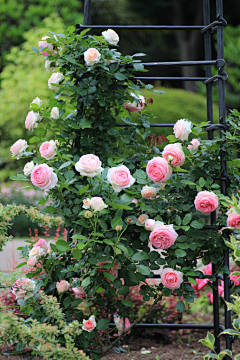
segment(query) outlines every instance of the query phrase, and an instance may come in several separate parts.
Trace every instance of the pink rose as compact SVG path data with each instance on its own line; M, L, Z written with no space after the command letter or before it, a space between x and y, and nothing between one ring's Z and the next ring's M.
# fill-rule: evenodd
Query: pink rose
M155 225L155 220L151 219L147 219L145 223L145 228L146 230L153 231L154 223Z
M174 126L173 131L174 133L176 138L181 139L179 140L184 141L188 140L188 137L191 132L192 132L191 127L191 122L184 119L179 119Z
M51 141L46 141L42 143L39 150L42 157L46 159L47 160L51 160L56 154L56 145L54 140L49 140Z
M233 212L229 214L227 220L227 226L230 227L236 228L240 229L240 215L235 212Z
M239 286L240 284L240 277L237 275L231 275L230 277L230 281L231 279L233 281L235 286Z
M114 314L114 322L116 326L118 331L118 335L120 336L123 332L124 331L130 327L131 326L130 322L128 318L120 318L120 316L116 314ZM125 328L124 325L124 319L125 321ZM130 332L129 330L128 335Z
M61 280L60 282L57 282L56 287L58 292L61 293L68 291L68 290L70 286L69 282L65 280Z
M36 265L37 259L36 257L30 257L27 262L27 267L30 268L34 267Z
M34 130L32 129L37 128L38 124L37 122L39 119L40 118L39 113L33 112L35 111L30 111L27 115L25 122L25 125L26 129L30 130Z
M101 197L93 197L92 199L91 197L90 204L91 208L95 211L101 211L109 206L107 205L106 205Z
M110 29L106 30L108 31L103 31L102 34L106 41L107 41L112 45L117 45L117 44L119 41L119 37L117 33L114 30Z
M12 151L12 156L16 156L18 161L21 157L24 153L28 146L26 140L19 139L14 143L10 149L11 153Z
M133 185L136 179L132 177L129 170L126 166L122 165L119 165L121 166L111 168L108 170L107 179L111 184L113 188L116 193L120 192L121 190L129 187Z
M157 189L153 187L150 187L146 185L146 186L143 187L141 191L141 194L143 198L145 198L150 199L155 197L157 193Z
M164 286L172 290L179 288L183 280L183 275L181 272L174 270L171 268L165 268L161 273L161 279L163 286Z
M88 50L84 52L84 59L88 67L89 66L93 66L95 64L99 63L100 59L101 59L101 55L97 49L95 48L89 48Z
M100 174L103 170L103 168L101 166L102 164L98 156L91 154L88 154L81 156L79 160L75 165L75 169L83 176L93 177Z
M33 291L35 287L35 283L33 280L26 278L21 278L23 279L18 279L14 284L12 288L12 293L16 296L16 300L18 299L22 299L26 300L31 297L33 296L32 290Z
M43 52L40 48L40 53L43 54L44 58L46 56L51 56L51 54L54 54L54 50L55 46L51 43L48 43L46 40L51 38L47 36L44 37L42 37L41 41L38 42L38 47L41 48L39 47L48 48L44 51Z
M132 103L128 102L122 106L126 107L125 108L131 112L137 113L138 112L142 110L145 106L145 99L142 95L131 93L131 95L133 98L138 100L138 103L135 99Z
M174 167L183 165L185 160L185 155L182 149L182 147L180 143L177 143L173 144L169 144L165 146L163 150L162 157L168 162L170 162L169 159L170 161L169 157L172 157L171 160L171 165Z
M171 168L166 160L160 157L155 157L149 161L148 162L146 169L147 174L154 183L162 183L167 181L170 177L172 173L172 169Z
M45 239L41 239L41 237L34 245L34 247L39 247L41 248L46 252L48 248L48 243Z
M83 206L81 206L85 209L89 209L91 204L91 202L89 198L85 199L83 199Z
M49 79L48 82L49 89L53 90L57 90L60 88L57 86L53 86L55 85L58 85L59 85L62 80L63 80L64 76L62 73L53 73ZM55 84L53 85L52 84L53 84Z
M209 263L204 270L203 273L208 275L212 275L212 263Z
M166 249L172 246L177 238L179 236L173 228L173 225L164 225L161 227L159 227L153 230L150 234L149 239L152 245L156 247L158 249Z
M141 226L144 225L144 224L148 218L148 215L144 214L143 214L139 216L136 223L137 226Z
M85 297L85 293L83 287L76 287L72 288L72 289L74 293L76 298L81 298L81 299Z
M195 198L194 202L196 210L206 214L209 214L215 210L216 210L219 204L218 201L218 197L214 192L204 191L200 191Z
M138 200L136 199L134 199L130 202L136 205L138 204Z
M55 187L58 181L58 180L57 176L49 166L45 164L41 164L39 165L38 165L32 170L31 175L31 181L33 185L40 188L41 189L47 189L45 190L51 189Z
M93 315L87 320L83 319L83 324L82 329L88 332L91 332L96 327L96 323L95 316Z
M190 152L196 149L200 146L200 141L196 139L192 139L191 144L193 145L188 145L188 148Z

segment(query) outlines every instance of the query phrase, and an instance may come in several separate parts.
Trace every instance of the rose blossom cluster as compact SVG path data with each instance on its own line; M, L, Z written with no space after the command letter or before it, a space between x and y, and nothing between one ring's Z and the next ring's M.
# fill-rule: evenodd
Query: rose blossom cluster
M22 279L18 279L14 284L12 288L12 293L16 296L16 300L19 299L23 299L24 301L28 299L33 296L33 292L35 288L35 281L27 278L20 278Z
M27 262L27 267L30 268L34 267L39 259L40 258L47 255L51 250L50 246L46 240L40 238L34 245L32 249L29 252L29 258Z
M106 205L101 197L92 197L91 199L87 198L83 200L83 206L81 206L85 209L89 209L90 208L95 211L101 211L109 206L107 205ZM89 218L92 217L92 213L89 211L85 213L85 217ZM86 214L87 213L89 214Z

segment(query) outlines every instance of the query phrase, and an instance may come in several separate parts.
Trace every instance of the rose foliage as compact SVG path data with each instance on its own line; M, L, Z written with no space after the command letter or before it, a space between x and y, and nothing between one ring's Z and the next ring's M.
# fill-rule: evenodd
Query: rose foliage
M124 56L116 50L118 39L115 32L109 30L101 36L92 36L85 30L77 34L72 26L63 34L50 33L49 37L44 37L39 44L39 50L33 46L33 52L41 56L49 75L48 87L54 92L47 105L37 98L31 103L25 126L34 133L28 144L22 139L12 146L12 153L15 158L26 157L33 162L26 166L25 175L20 174L13 179L29 181L38 188L47 190L47 196L39 202L43 205L50 197L53 203L45 209L53 215L63 217L69 233L69 243L62 240L46 244L42 241L23 248L22 255L29 264L35 264L26 276L31 282L24 280L14 284L14 291L22 308L34 319L52 324L59 321L45 315L38 300L40 288L47 295L58 299L66 323L71 323L75 318L82 326L75 338L75 346L97 359L118 343L119 339L128 332L121 329L121 336L109 344L109 325L115 313L127 321L122 321L115 316L119 323L127 325L128 310L133 304L127 297L131 286L139 285L144 302L154 297L156 303L163 296L178 295L182 300L177 302L177 310L184 312L186 302L193 302L196 296L192 284L196 285L196 278L201 278L205 275L196 269L199 258L206 264L211 261L219 265L219 272L223 263L225 246L222 234L216 231L226 224L228 205L221 194L219 178L221 174L220 156L224 156L229 162L231 169L231 182L228 190L230 195L237 192L239 176L234 155L235 144L239 141L239 116L233 113L228 121L230 127L221 139L218 135L212 140L202 140L201 136L207 123L195 124L185 119L178 120L174 127L174 135L168 137L169 142L162 154L156 146L149 150L150 121L143 111L146 106L151 107L152 98L146 99L141 92L142 87L154 91L152 86L134 80L134 71L146 71L138 58L144 54ZM160 267L164 267L161 284L152 287L148 281ZM216 209L216 222L216 229L203 229ZM97 306L104 318L95 318L92 310ZM117 127L117 120L121 118L126 127ZM131 121L131 112L138 113L137 120ZM64 345L64 338L59 331L59 341ZM224 146L221 154L219 149L221 140ZM214 274L207 276L214 280ZM84 298L85 306L81 307Z

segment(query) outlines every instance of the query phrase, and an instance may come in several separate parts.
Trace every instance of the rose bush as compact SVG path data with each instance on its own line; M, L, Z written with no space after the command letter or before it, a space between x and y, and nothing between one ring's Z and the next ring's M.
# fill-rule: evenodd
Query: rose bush
M36 283L31 297L20 302L21 306L32 318L41 319L42 306L38 302L40 288L47 294L57 298L67 323L76 318L82 325L74 344L97 360L119 341L141 317L135 320L128 329L118 329L120 336L109 345L102 344L101 331L108 335L110 321L115 313L122 319L128 319L128 310L133 304L127 298L131 286L139 285L144 302L153 298L153 307L164 296L176 295L182 299L176 304L179 311L184 312L186 302L193 302L197 296L191 284L196 284L196 278L202 278L204 274L196 269L198 258L207 264L211 261L216 264L223 263L225 245L221 233L213 229L205 231L204 226L209 224L209 214L218 210L215 224L217 229L226 223L226 198L222 196L218 179L221 175L219 150L221 142L232 137L237 140L236 119L229 119L230 128L223 137L208 141L200 139L206 123L193 125L189 120L182 119L177 121L174 127L174 134L168 137L169 143L162 152L156 147L149 151L148 141L150 123L143 111L147 103L141 94L141 87L151 90L153 86L131 81L135 71L144 71L144 67L138 59L143 53L124 57L116 49L108 48L112 40L117 38L112 32L99 36L86 35L87 29L78 34L71 28L63 34L54 34L45 40L52 48L39 46L42 54L34 47L34 52L55 64L57 72L52 74L48 82L49 88L57 91L48 104L32 103L29 110L38 116L39 125L34 127L34 135L29 141L28 153L21 139L21 147L12 155L31 157L34 164L30 177L32 184L38 188L48 190L46 196L39 202L43 204L50 198L54 201L45 209L52 214L62 216L68 231L68 242L61 240L49 243L47 252L44 248L45 242L23 247L22 252L25 262L36 266L26 275ZM224 152L234 170L234 141L224 143ZM233 171L234 176L229 187L229 195L237 189L239 182L238 170ZM156 286L149 282L162 267L162 281ZM91 309L97 304L104 317L96 319ZM128 126L122 129L117 128L117 116ZM137 111L138 117L133 123L129 115ZM29 175L19 174L16 178L27 181ZM188 140L188 136L195 136L194 141ZM85 306L81 307L84 296ZM66 341L61 336L61 344Z

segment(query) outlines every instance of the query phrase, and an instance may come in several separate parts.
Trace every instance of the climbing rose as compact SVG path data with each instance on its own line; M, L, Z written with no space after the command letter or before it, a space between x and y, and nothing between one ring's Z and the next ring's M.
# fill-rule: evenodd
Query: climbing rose
M75 169L80 173L80 175L89 177L93 177L100 174L103 170L102 166L101 168L102 163L99 158L99 157L93 154L87 154L82 156L81 156L79 160L75 165Z
M150 187L146 185L146 186L143 187L141 191L141 194L143 198L151 199L151 198L155 197L157 193L157 189L153 187Z
M27 262L27 268L31 268L34 267L37 261L37 258L35 257L30 257Z
M153 219L147 219L145 223L145 229L148 230L153 231L154 223L155 225L155 220Z
M44 250L46 252L48 249L48 243L45 239L41 239L41 237L34 245L34 247L38 247L38 246Z
M184 141L188 140L188 137L191 132L192 132L191 127L191 122L184 119L179 119L174 126L173 130L176 138L181 139L179 140Z
M57 175L54 173L52 168L45 164L41 164L36 166L35 167L32 171L31 176L31 181L33 185L42 189L47 189L45 190L51 189L55 187L58 181Z
M181 272L174 270L171 268L166 268L162 270L161 275L161 279L163 286L164 286L172 290L179 288L183 280L183 275Z
M92 314L88 320L83 319L83 324L82 329L88 332L91 332L96 326L96 322L94 314L93 316Z
M144 214L143 214L139 216L136 223L137 226L141 226L144 225L144 224L148 218L148 215Z
M170 162L171 159L171 165L174 167L183 165L185 160L185 155L183 151L182 147L180 143L176 143L174 144L169 144L165 146L163 150L162 157L168 162Z
M26 163L23 170L24 175L26 176L30 175L35 166L33 161Z
M37 96L32 102L31 104L35 104L38 105L39 108L42 104L42 102Z
M83 206L81 206L85 209L89 209L91 204L91 201L88 197L87 199L83 199Z
M10 149L11 153L12 151L12 156L16 156L18 161L19 158L20 159L23 154L27 148L28 147L27 142L26 140L19 139L14 143Z
M122 165L119 165L121 166L110 168L108 171L107 175L107 179L111 184L113 188L116 193L120 192L121 190L129 187L133 185L136 179L132 177L129 170L126 166Z
M239 228L240 230L240 215L235 212L231 212L228 216L227 221L227 226L235 228Z
M44 249L39 246L35 247L33 247L29 252L29 257L36 257L34 258L38 259L46 254Z
M100 61L101 57L101 55L97 49L93 48L89 48L88 50L84 52L84 59L87 65L88 66L92 66Z
M132 102L128 102L122 106L126 107L125 108L131 112L137 113L137 112L142 110L145 106L145 99L142 95L131 93L131 96L137 99L138 99L138 104L136 100L135 100Z
M53 73L49 79L48 82L49 89L53 90L57 90L60 88L57 86L53 86L55 85L59 85L62 80L63 80L64 76L62 73Z
M54 140L49 140L51 141L47 141L41 144L39 151L40 151L41 156L47 160L51 160L56 154L56 145Z
M197 210L203 213L208 214L209 214L215 210L216 210L219 204L218 201L218 197L214 192L204 191L200 191L195 198L194 202L196 209Z
M146 170L147 174L154 183L162 183L167 181L170 177L172 173L172 169L171 168L166 160L160 157L155 157L149 161L148 162Z
M108 31L103 31L102 34L106 41L107 41L112 45L117 45L117 44L119 41L119 37L117 33L114 30L110 29L106 30Z
M158 249L166 249L172 246L177 238L179 236L173 228L173 225L163 225L160 227L154 228L154 230L150 233L149 237L150 243Z
M26 300L31 297L33 296L32 290L33 291L35 287L35 283L33 280L26 278L20 278L22 279L18 279L14 284L12 288L12 293L16 296L16 300L18 299L22 299Z
M58 107L53 107L50 114L52 116L50 117L56 120L59 119L59 111Z
M69 287L70 287L70 283L69 282L65 280L61 280L60 282L57 282L56 287L58 292L61 293L68 291Z
M52 61L47 60L46 59L45 64L46 71L55 71L56 67L51 66L51 64L54 64L55 63L57 67L58 65L58 63L51 60Z
M191 144L193 145L188 145L188 148L190 152L196 149L200 146L200 141L196 139L192 139Z
M72 289L76 298L81 298L81 299L85 297L85 293L83 287L76 287L72 288Z
M51 37L46 36L44 37L42 37L41 41L38 42L39 49L40 47L46 48L47 46L47 49L43 51L40 49L40 53L43 54L44 58L46 56L50 56L49 52L53 54L54 54L54 47L52 43L47 43L49 42L45 41Z
M118 331L118 335L120 336L123 332L124 331L130 327L131 326L130 322L128 318L125 318L125 330L124 327L124 318L120 318L120 316L116 314L114 314L114 322L116 326ZM130 332L129 330L128 335Z
M30 113L29 111L25 120L25 125L26 129L34 131L32 130L35 128L37 128L38 124L38 122L37 122L39 119L40 118L39 113L33 112L35 111L30 111Z
M96 211L102 211L103 209L108 207L108 205L106 205L101 197L92 197L90 201L90 205L93 210Z

